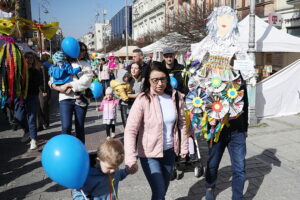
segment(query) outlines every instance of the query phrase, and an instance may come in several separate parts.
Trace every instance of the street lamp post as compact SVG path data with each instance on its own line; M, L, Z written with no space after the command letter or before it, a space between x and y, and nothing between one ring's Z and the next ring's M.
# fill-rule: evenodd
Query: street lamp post
M254 66L256 65L255 52L255 0L250 0L250 6L249 25L249 46L248 52L250 57L253 62ZM247 89L249 94L249 122L250 126L254 126L257 125L258 122L257 121L255 103L256 105L256 86L252 86L248 81L247 85Z
M128 62L128 11L127 0L125 0L125 31L126 47L126 62Z

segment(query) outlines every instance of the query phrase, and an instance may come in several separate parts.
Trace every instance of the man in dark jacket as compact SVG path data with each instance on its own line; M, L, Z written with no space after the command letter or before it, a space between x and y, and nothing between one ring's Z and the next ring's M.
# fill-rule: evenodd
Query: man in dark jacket
M146 73L147 73L149 69L149 65L143 61L144 57L142 50L141 52L141 49L134 49L133 52L133 59L134 63L136 63L140 66L142 67L142 77L144 78ZM127 71L128 69L129 74L131 74L131 66L132 65L128 66Z
M176 89L186 95L189 92L187 84L188 83L188 79L185 80L183 76L182 75L182 71L184 68L184 66L178 63L178 62L175 58L175 53L173 49L168 47L163 49L163 53L164 59L162 63L165 65L170 75L171 76L172 76L177 80L178 84L177 88Z

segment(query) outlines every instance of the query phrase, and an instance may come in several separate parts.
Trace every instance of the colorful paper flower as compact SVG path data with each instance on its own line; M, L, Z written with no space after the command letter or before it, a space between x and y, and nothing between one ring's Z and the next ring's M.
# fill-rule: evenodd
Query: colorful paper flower
M232 89L227 90L227 96L231 99L233 99L237 97L238 95L238 93L236 89L234 88L230 88Z
M183 57L185 59L189 58L192 54L191 52L188 52L184 54Z
M211 80L211 85L215 88L217 88L221 86L222 82L221 78L219 77L213 77Z
M238 115L242 113L243 108L244 104L243 98L244 94L244 91L238 91L237 94L236 98L234 99L232 103L229 104L229 116L230 118L234 118L238 116Z
M223 108L222 103L218 101L219 102L214 102L212 105L212 110L216 112L220 112Z
M209 116L215 119L221 119L228 113L229 109L229 103L225 99L221 99L219 100L215 100L209 104L207 105L205 110Z
M216 76L210 79L206 79L205 86L207 88L209 92L213 93L217 93L222 91L226 88L226 84L223 82L222 81L220 77Z
M191 111L191 113L202 113L204 108L205 108L205 100L207 97L206 93L200 88L196 89L198 90L194 90L188 93L187 97L186 95L186 101L185 99L187 109Z
M196 60L192 62L191 65L192 66L194 67L200 64L200 61L198 60Z
M198 108L202 106L203 104L203 99L199 98L201 97L196 97L194 98L193 99L193 105L194 107L198 107Z

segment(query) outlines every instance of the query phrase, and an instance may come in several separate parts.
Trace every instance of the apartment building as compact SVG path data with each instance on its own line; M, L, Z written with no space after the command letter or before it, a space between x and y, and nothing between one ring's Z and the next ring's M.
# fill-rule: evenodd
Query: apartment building
M162 31L165 29L165 0L135 0L136 1L133 1L132 9L132 13L133 35L133 40L138 40L142 38L146 35L150 33Z

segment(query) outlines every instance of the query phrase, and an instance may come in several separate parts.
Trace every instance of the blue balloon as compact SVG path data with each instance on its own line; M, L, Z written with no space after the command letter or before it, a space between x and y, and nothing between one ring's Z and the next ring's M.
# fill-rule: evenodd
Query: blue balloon
M65 38L64 38L61 45L64 52L66 54L72 58L77 58L79 56L80 52L80 47L78 42L75 38L71 37L67 37Z
M92 82L89 88L91 89L93 96L93 98L98 98L102 96L103 92L103 87L101 83L97 81L93 81L95 82Z
M170 78L170 82L171 86L175 89L178 87L178 82L175 77L171 76Z
M75 137L70 135L63 134L54 137L47 142L42 152L42 165L46 173L51 179L59 184L68 188L77 189L83 186L88 174L90 165L88 153L84 145L80 140Z

